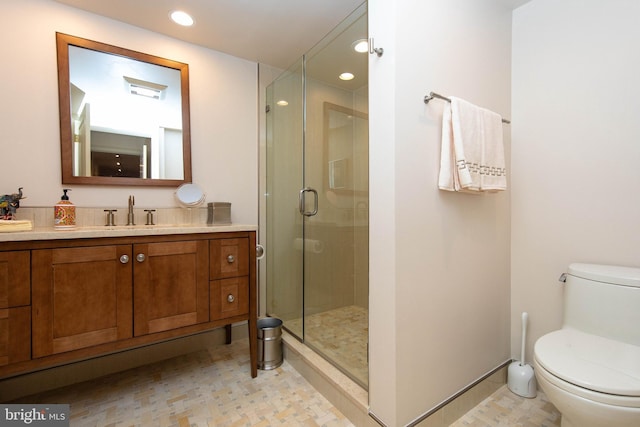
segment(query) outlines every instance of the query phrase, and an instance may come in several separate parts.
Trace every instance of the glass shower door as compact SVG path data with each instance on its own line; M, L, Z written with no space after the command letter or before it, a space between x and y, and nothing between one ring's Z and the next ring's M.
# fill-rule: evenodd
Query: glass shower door
M366 9L354 14L305 55L305 130L304 175L305 186L317 191L317 214L304 216L304 342L366 388L368 381L368 138L368 53L354 51L355 42L367 39ZM307 210L313 207L311 201L307 201ZM339 77L345 71L352 75Z
M267 133L266 166L267 186L266 209L267 225L266 229L267 265L267 314L281 319L285 328L299 339L303 340L303 253L302 249L303 235L303 221L299 212L299 191L303 185L303 65L301 59L267 88L266 99L267 105L266 122Z
M281 318L286 329L365 388L368 384L368 58L367 52L356 52L353 48L358 41L367 41L366 9L363 5L267 88L267 195L266 199L267 291L267 314ZM337 75L347 71L353 74L353 79L340 79Z

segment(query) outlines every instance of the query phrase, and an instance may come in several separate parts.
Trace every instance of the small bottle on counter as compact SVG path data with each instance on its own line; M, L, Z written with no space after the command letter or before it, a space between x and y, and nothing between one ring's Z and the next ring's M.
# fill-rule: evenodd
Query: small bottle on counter
M69 189L63 189L64 194L62 196L60 201L54 207L54 227L59 229L72 228L76 226L76 214L75 205L69 200L69 196L67 195L67 191L72 191Z

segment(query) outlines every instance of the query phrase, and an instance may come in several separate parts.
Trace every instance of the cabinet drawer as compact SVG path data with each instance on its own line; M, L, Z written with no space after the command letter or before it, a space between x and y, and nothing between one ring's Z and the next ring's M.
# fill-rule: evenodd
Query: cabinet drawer
M236 278L216 280L211 282L210 297L210 306L211 320L217 320L247 314L249 311L249 300L248 277L238 277Z
M9 252L0 252L0 309L4 308L24 306L30 304L30 251L11 251Z
M2 366L22 361L29 360L31 351L30 341L31 324L30 320L31 316L31 309L29 305L23 307L4 309L0 309L0 366Z
M218 279L245 276L249 273L249 238L236 238L234 239L215 239L210 241L210 279Z

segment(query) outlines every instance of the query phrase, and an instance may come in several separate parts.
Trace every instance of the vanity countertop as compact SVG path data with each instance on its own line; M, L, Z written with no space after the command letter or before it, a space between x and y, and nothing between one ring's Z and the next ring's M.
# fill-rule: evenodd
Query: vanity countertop
M256 231L258 227L254 225L232 224L227 225L219 224L210 225L198 224L187 224L185 225L162 225L146 226L142 225L132 226L100 226L80 227L69 229L56 229L53 227L35 227L30 231L26 231L6 232L0 233L0 242L10 242L44 240L71 239L90 238L119 237L183 234L204 233L212 233L246 231Z

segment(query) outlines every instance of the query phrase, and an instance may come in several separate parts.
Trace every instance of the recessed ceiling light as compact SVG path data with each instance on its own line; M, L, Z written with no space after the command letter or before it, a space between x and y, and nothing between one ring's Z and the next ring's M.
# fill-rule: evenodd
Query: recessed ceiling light
M192 26L194 23L194 19L187 13L183 11L178 10L170 12L170 18L176 23L183 26Z
M348 81L354 79L355 76L351 73L347 72L345 72L341 74L340 73L339 77L341 80Z
M289 103L285 100L280 100L275 103L279 106L287 106L288 104Z
M361 39L354 41L352 44L353 49L357 52L360 53L364 53L368 52L369 48L368 41L367 39Z

